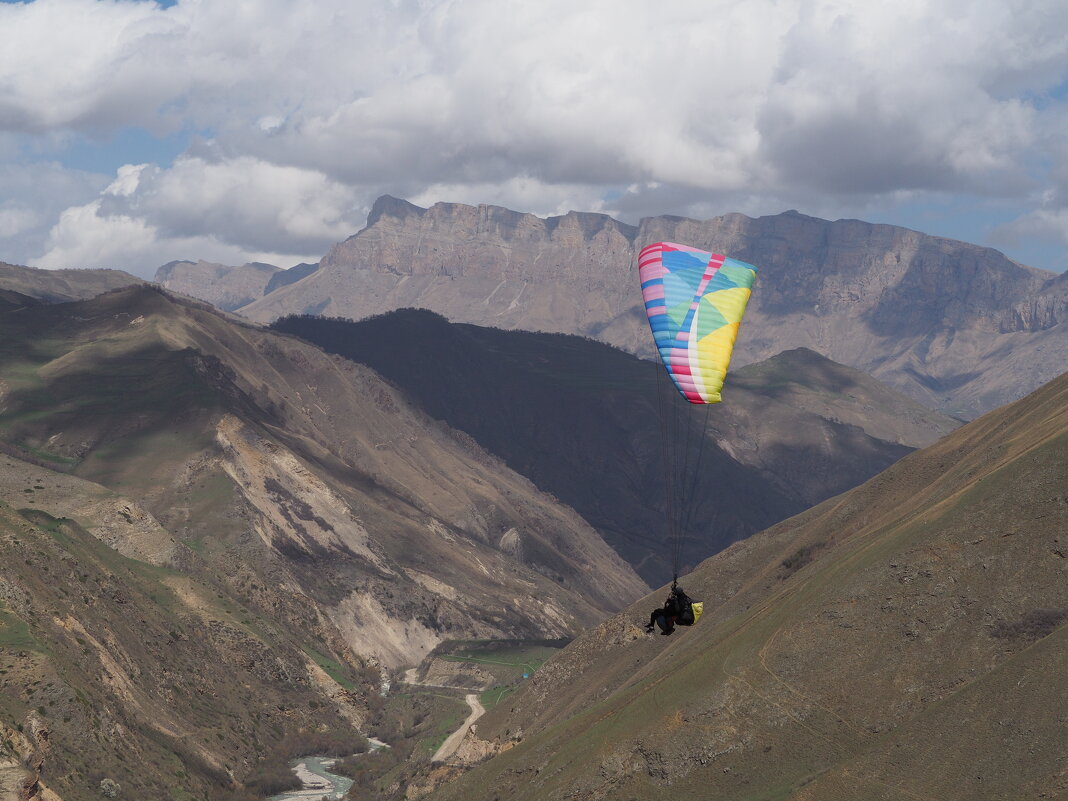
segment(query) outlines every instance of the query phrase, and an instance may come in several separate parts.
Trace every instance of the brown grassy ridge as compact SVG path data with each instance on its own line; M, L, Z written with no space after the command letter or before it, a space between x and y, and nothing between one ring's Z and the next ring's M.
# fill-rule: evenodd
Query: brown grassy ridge
M669 638L643 636L635 626L659 593L588 633L543 667L526 688L481 720L479 737L520 743L433 794L433 799L646 799L704 797L742 801L769 799L970 801L974 799L1064 797L1063 722L1068 716L1068 627L1062 612L1068 604L1068 376L1063 376L1020 401L997 410L904 460L865 484L741 543L704 563L681 583L709 609L699 626ZM812 559L785 573L783 563L802 552Z

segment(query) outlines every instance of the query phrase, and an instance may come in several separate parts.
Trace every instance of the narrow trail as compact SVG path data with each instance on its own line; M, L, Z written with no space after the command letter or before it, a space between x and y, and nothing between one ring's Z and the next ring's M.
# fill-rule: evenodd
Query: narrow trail
M456 751L460 743L469 730L472 724L486 712L477 694L472 693L465 696L466 701L471 709L471 713L457 730L450 735L432 757L432 764L444 761Z
M473 692L479 693L483 689L476 687L463 687L452 685L430 683L423 681L409 681L405 680L399 683L412 687L434 688L458 691Z

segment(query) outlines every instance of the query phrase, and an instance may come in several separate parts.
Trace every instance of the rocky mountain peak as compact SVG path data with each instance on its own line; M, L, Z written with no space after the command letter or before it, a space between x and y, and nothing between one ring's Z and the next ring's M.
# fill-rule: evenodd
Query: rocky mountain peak
M603 232L621 235L633 243L639 232L639 228L621 222L605 214L587 212L569 211L565 215L557 217L550 217L546 219L546 229L551 235L558 229L576 229L581 232L586 239L592 239Z
M198 262L189 260L173 260L159 267L156 271L154 278L155 282L163 282L169 279L176 269L179 269L187 265L194 265Z
M427 210L405 200L388 195L384 195L375 200L367 219L367 228L372 227L384 217L388 217L403 220L409 216L423 216Z

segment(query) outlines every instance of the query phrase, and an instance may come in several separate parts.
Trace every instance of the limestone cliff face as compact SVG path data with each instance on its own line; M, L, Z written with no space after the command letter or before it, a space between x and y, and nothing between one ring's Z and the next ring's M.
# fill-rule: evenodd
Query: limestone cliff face
M376 203L364 230L330 250L318 271L240 310L264 322L289 313L314 313L360 318L407 306L429 307L452 320L499 327L583 334L643 355L651 352L633 268L636 251L649 242L668 239L726 253L759 266L760 275L736 354L736 364L749 363L797 346L807 346L835 360L868 372L926 404L967 417L1016 398L1057 375L1068 361L1068 278L1017 264L996 251L892 226L845 220L830 222L792 212L755 219L735 213L703 222L668 216L645 219L635 228L603 215L574 212L545 219L496 207L440 203L427 210L387 196Z
M497 207L441 203L426 210L392 198L383 198L374 205L367 229L334 247L324 258L317 273L242 309L241 313L263 322L293 312L360 318L407 306L426 306L454 320L501 327L573 333L593 333L635 302L629 272L637 229L603 215L574 212L547 220Z

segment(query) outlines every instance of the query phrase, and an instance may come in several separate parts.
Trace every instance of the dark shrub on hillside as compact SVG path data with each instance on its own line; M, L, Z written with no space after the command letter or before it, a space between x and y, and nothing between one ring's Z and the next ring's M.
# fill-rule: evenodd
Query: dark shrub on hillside
M269 759L259 765L244 782L245 789L255 794L261 798L278 794L286 791L300 789L303 785L293 772L285 761L276 761Z
M1040 639L1050 634L1063 623L1068 620L1068 607L1063 608L1041 609L1032 610L1016 621L1001 621L992 628L992 636L1003 639L1022 639L1030 641Z
M364 753L370 747L365 737L351 730L334 730L325 732L317 731L304 731L289 735L276 747L275 751L283 761L295 758L314 755L342 757L357 753Z
M803 546L781 562L781 565L784 570L780 578L784 578L796 572L813 560L817 552L824 547L826 543L822 542L818 542L813 544Z
M337 760L330 769L330 772L350 778L355 780L374 766L368 762L369 758L373 759L374 755L370 757L364 753L357 755L353 755Z

